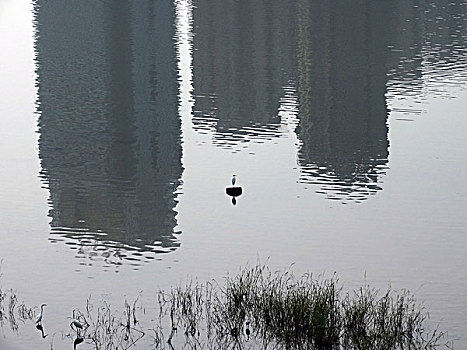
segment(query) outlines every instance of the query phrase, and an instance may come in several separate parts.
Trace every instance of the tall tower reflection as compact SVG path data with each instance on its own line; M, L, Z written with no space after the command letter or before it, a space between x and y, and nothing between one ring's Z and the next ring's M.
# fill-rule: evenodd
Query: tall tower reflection
M388 113L385 100L385 92L387 80L387 45L391 34L387 24L391 12L389 4L375 3L364 0L346 3L334 2L312 2L303 0L297 3L296 66L296 80L299 105L297 134L302 143L299 152L299 162L301 169L301 182L320 185L320 192L328 198L346 202L350 201L357 202L364 200L381 189L379 183L388 163L388 134L387 119Z
M268 139L279 136L281 122L278 116L279 100L283 93L282 88L288 80L282 68L283 60L292 59L291 52L288 48L289 33L295 28L293 22L284 21L282 15L291 11L286 2L256 1L235 1L195 0L193 10L194 31L193 46L193 93L195 97L193 123L195 129L201 133L209 131L213 132L213 141L217 146L228 147L253 140Z
M63 240L85 256L104 255L106 262L120 264L126 259L137 265L145 258L154 259L154 254L175 250L179 245L176 231L175 192L182 175L180 135L180 122L177 111L177 80L175 48L173 43L175 14L172 3L165 1L140 2L124 1L112 1L107 3L92 1L69 2L36 0L35 4L39 134L39 154L42 168L41 175L50 192L52 241Z

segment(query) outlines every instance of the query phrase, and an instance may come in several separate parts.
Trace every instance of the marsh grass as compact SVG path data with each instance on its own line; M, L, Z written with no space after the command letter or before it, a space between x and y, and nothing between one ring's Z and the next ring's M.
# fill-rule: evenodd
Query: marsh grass
M17 292L12 289L4 290L0 288L0 324L2 327L5 323L9 325L10 329L14 332L18 332L20 324L32 319L34 315L33 309L26 306L23 302L19 302L18 299Z
M243 268L238 274L226 276L222 284L215 281L201 283L195 280L156 294L156 305L147 313L138 297L132 302L125 301L123 308L113 308L104 300L97 302L88 297L84 311L76 310L75 316L82 325L82 330L71 327L61 333L72 340L75 348L84 342L96 349L127 349L142 346L146 348L152 342L151 349L303 349L374 350L431 349L450 348L446 333L428 327L428 313L408 290L396 291L389 288L383 292L366 285L355 291L345 292L336 275L327 278L306 274L296 277L291 271L271 272L265 265ZM9 323L12 330L17 331L20 323L33 319L34 311L19 301L14 290L0 290L0 324Z
M84 312L76 310L75 318L83 325L83 329L79 329L70 325L71 331L65 336L79 340L92 344L95 349L128 349L134 346L138 341L144 337L145 333L139 324L136 312L139 297L131 304L125 301L122 311L112 309L111 305L104 301L95 306L91 298L87 298L86 307Z
M115 310L108 303L104 301L96 303L88 297L84 313L77 309L75 315L76 319L83 325L83 329L78 329L71 327L71 316L70 319L70 327L61 332L64 337L73 339L74 349L83 342L90 343L95 350L103 349L128 349L134 347L138 341L144 337L145 333L139 323L137 313L144 310L138 310L139 298L137 298L131 303L125 301L123 308ZM7 324L14 333L18 333L20 326L26 322L34 322L35 308L30 308L24 303L19 301L17 292L13 289L5 290L0 288L0 326ZM42 325L35 327L42 331L42 337L45 338ZM54 349L53 339L49 348Z
M309 349L376 349L387 350L410 349L436 349L447 346L441 342L446 339L446 334L435 329L429 330L427 324L428 314L408 291L394 291L390 289L383 293L366 285L357 291L344 293L336 275L326 279L322 277L314 278L312 274L304 274L298 278L290 272L271 272L266 266L257 266L246 268L233 277L227 276L223 287L215 282L202 284L190 282L184 286L179 286L168 292L160 292L158 300L160 305L159 346L162 342L163 330L170 329L169 344L173 343L176 332L181 326L184 336L184 345L193 344L216 348ZM169 327L164 328L163 322L169 323Z
M389 290L380 298L378 291L367 287L351 294L347 294L342 303L342 309L344 324L342 328L342 338L346 348L371 349L415 349L436 348L444 335L436 329L430 332L425 329L425 324L429 314L424 312L423 307L418 305L411 294L407 291L395 292Z

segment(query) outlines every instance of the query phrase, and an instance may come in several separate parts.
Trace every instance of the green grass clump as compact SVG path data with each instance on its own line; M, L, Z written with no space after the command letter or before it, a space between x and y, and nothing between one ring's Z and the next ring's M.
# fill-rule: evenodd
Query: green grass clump
M417 304L413 296L407 291L396 292L389 290L380 298L378 291L365 287L352 294L347 294L341 303L343 324L342 329L342 336L344 348L355 349L413 349L438 348L438 341L445 336L436 330L430 332L425 329L425 324L429 314L424 312L422 307Z
M449 348L445 333L428 327L428 314L410 292L388 290L383 293L366 285L355 291L345 293L335 274L331 278L315 277L310 273L297 277L291 272L271 272L265 265L242 269L237 275L226 277L223 284L213 281L202 283L192 281L157 293L157 307L148 312L141 306L138 298L132 303L125 301L123 309L113 309L105 300L96 304L88 299L84 313L76 309L75 316L83 327L79 329L69 326L62 334L74 340L74 346L84 342L96 349L125 349L147 347L152 339L152 349L274 349L373 350L433 349ZM0 290L0 326L7 322L12 330L17 331L20 323L33 322L33 310L18 302L15 291ZM41 328L43 338L47 337Z
M185 287L178 286L169 293L160 292L164 297L158 299L170 313L172 332L168 341L172 343L177 327L181 326L187 339L204 334L205 344L217 344L217 348L292 349L354 349L369 350L436 349L441 347L439 342L447 336L436 329L429 332L426 325L428 315L408 291L395 292L390 289L383 293L365 286L354 292L343 293L336 276L329 278L314 278L310 273L297 278L290 272L272 273L264 266L243 269L238 275L226 278L224 287L216 283L196 284L190 283ZM197 347L201 344L197 337Z

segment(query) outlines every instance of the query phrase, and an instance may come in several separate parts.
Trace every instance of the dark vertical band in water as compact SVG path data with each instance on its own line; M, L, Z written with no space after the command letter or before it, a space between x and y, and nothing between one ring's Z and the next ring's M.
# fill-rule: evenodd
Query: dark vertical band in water
M333 1L324 3L318 2L299 1L297 11L297 82L299 106L299 122L297 133L301 141L299 160L302 171L301 181L319 184L329 199L360 201L380 189L378 182L388 161L388 143L387 111L385 97L387 78L387 47L391 30L386 27L390 16L390 5L374 4L370 1L363 0L343 3Z
M137 250L131 260L140 260L141 252L150 252L146 257L155 252L167 252L179 246L176 234L175 192L182 174L180 137L181 127L178 112L176 53L173 39L175 15L173 3L164 1L88 1L70 2L37 0L34 4L35 14L39 128L39 154L42 169L41 175L50 192L50 212L53 240L66 239L69 246L79 246L80 253L86 245L100 246L109 253L118 251L119 258Z
M213 130L215 144L222 147L229 147L253 139L270 139L279 135L280 119L277 114L280 98L283 94L282 87L286 82L286 77L281 68L281 62L286 56L283 49L287 46L287 34L283 29L291 24L280 20L281 13L285 6L280 2L258 1L226 1L196 0L193 7L194 36L193 41L193 93L195 97L193 123L195 130L202 132Z
M135 124L136 120L134 95L133 74L132 70L134 61L133 52L133 45L132 20L133 14L128 0L118 0L105 3L104 27L106 32L105 39L106 61L109 71L107 80L108 106L108 115L109 131L112 135L111 142L111 149L112 155L108 158L113 162L107 165L111 168L112 177L118 182L122 180L126 186L134 187L136 178L136 169L137 161L135 151L136 138L135 131Z

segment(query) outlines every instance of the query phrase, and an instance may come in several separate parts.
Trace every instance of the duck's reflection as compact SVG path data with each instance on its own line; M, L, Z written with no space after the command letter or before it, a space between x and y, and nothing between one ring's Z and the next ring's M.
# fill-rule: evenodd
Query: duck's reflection
M67 243L89 257L95 252L111 263L121 263L122 259L137 264L145 253L169 252L179 246L176 232L175 193L182 173L180 137L180 123L177 111L177 80L173 34L174 11L172 3L166 1L144 2L120 1L107 3L84 1L68 4L58 1L37 0L35 4L36 41L39 129L39 153L42 168L41 175L50 192L50 215L54 240L67 239Z

